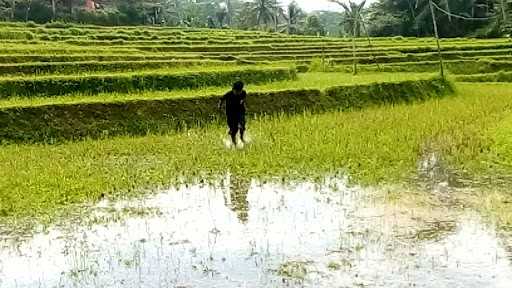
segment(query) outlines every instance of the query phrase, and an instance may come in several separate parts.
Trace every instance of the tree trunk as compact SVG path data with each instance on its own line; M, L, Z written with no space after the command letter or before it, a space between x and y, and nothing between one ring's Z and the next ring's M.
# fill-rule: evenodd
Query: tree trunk
M277 0L274 0L274 10L273 14L274 26L275 32L279 31L278 30L278 22L279 6L277 2Z
M505 21L506 23L507 19L506 6L504 5L506 5L504 0L501 0L501 8L503 16L504 23Z
M429 4L431 12L432 19L434 28L434 32L436 39L438 52L440 69L440 74L443 79L444 77L444 68L442 56L441 52L441 48L440 44L438 31L436 19L434 9L434 7L432 3L432 0L429 0Z
M357 60L356 47L356 41L355 37L356 31L356 25L355 20L356 22L355 18L353 21L354 21L352 29L352 39L353 57L353 74L356 75L358 74Z
M370 51L371 56L377 67L380 72L381 70L381 68L379 64L376 59L375 55L373 51L373 45L371 41L371 39L365 24L364 21L361 21L361 25L366 36L368 43Z
M451 0L446 0L446 8L448 13L449 11L450 15L448 15L449 22L452 22L451 11L450 5L449 2Z
M66 0L69 2L67 3L68 5L69 14L72 15L73 13L73 0Z
M12 0L11 3L11 8L10 19L13 20L14 20L16 7L16 0Z
M413 6L410 1L412 0L408 0L408 3L411 14L413 19L415 20L416 18L415 12Z
M51 0L52 12L52 20L55 20L56 14L56 5L55 0Z
M232 23L232 7L231 2L230 0L226 0L227 17L226 22L229 27L231 27Z
M31 10L31 2L30 0L27 4L26 10L25 13L25 22L28 22L30 10Z

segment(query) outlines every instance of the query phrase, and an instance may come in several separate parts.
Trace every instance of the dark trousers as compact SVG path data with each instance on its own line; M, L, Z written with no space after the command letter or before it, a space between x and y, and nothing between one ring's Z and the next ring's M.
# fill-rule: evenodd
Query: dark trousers
M236 135L239 130L242 134L245 130L245 112L238 112L236 113L227 113L227 122L230 132L228 132L232 135Z

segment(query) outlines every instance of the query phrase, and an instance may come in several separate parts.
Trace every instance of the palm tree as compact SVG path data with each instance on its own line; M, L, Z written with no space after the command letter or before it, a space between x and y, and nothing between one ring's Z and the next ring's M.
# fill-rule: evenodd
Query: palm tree
M492 8L494 8L495 21L492 21L487 27L494 27L494 29L498 35L493 35L491 36L510 35L512 31L512 20L511 22L512 14L511 16L512 10L510 7L512 4L511 0L495 0L494 4Z
M274 20L274 27L276 32L278 30L279 22L279 16L284 14L284 11L282 7L278 4L278 0L274 0L274 14L273 12Z
M54 20L56 16L56 1L54 0L50 0L51 4L52 12L52 20Z
M433 3L444 11L434 11L436 21L440 26L442 31L449 34L454 31L459 30L463 34L474 29L476 27L481 27L481 24L485 24L488 17L496 16L496 18L500 20L506 18L506 14L500 4L503 0L466 0L462 1L456 0L432 0ZM416 15L414 15L414 20L416 27L420 30L430 26L431 25L432 17L429 4L430 0L415 0L415 5ZM454 18L461 18L457 16L469 18L480 18L482 21L467 20L462 24L451 26L453 25L447 26L446 19L450 23L454 22ZM494 25L497 23L492 23L490 24Z
M226 16L226 22L228 26L231 26L232 22L232 17L233 7L231 1L232 0L226 0L225 2L227 15Z
M283 13L282 16L286 21L285 27L279 32L285 32L285 31L289 34L294 34L298 32L301 22L303 22L303 17L304 19L305 14L301 8L299 6L296 1L292 1L288 6L286 13Z
M31 8L32 8L32 0L23 0L23 2L25 9L25 22L28 22L29 17Z
M217 19L218 24L220 28L223 28L225 22L228 22L229 14L227 7L223 5L220 5L217 10L215 14Z
M0 16L6 19L14 20L16 5L16 0L3 0L1 1L0 2Z
M414 8L416 11L416 15L413 14L417 25L423 25L426 21L428 19L431 17L431 13L429 3L430 0L415 0L416 2ZM437 2L439 7L444 7L444 8L447 12L451 14L452 12L452 3L450 3L450 0L442 0ZM452 21L452 19L451 15L447 15L450 22ZM465 3L470 2L474 2L474 0L470 0Z
M363 24L363 20L361 14L366 3L366 0L364 0L358 4L349 0L349 4L348 5L340 0L329 0L329 1L337 4L343 7L345 11L345 18L344 22L351 28L353 57L353 74L357 75L358 71L357 67L356 46L355 38L360 35L361 28Z
M276 10L276 5L275 0L255 0L255 1L251 3L251 10L252 14L254 14L256 18L256 23L259 27L262 23L268 26L268 24L274 22L275 20L276 15L274 14Z
M345 10L344 25L353 37L359 37L361 34L362 22L362 18L361 14L366 3L366 0L364 0L359 4L348 0L348 5L340 0L328 0L341 6Z
M500 13L499 18L503 19L503 21L506 25L507 24L510 12L508 6L512 4L512 2L511 1L503 0L496 0L496 4L495 2L496 8L496 13Z

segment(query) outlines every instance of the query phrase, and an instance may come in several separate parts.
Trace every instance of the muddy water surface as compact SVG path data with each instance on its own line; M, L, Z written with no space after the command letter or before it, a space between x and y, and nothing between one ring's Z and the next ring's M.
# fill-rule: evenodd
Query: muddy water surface
M214 186L196 185L168 190L143 199L112 202L106 200L71 219L21 241L12 235L0 237L0 287L440 287L512 287L512 267L507 240L473 213L451 209L405 206L382 201L380 192L347 187L342 179L329 179L322 185L307 183L283 185L252 182L231 176Z

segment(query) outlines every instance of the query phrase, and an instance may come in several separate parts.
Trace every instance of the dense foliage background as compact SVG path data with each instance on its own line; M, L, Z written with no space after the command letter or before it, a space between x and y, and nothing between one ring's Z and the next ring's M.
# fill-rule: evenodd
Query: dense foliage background
M365 1L328 0L340 4L340 12L318 11L307 13L294 1L285 7L277 0L97 0L0 0L0 19L7 21L32 21L38 23L57 21L113 26L122 25L152 25L219 28L256 29L296 34L340 36L368 34L372 36L419 36L432 35L432 20L428 0L380 0L370 5L366 5ZM510 30L509 20L512 16L512 0L432 0L448 14L437 10L436 17L442 37L476 36L489 37L508 35ZM470 20L461 18L475 18Z

